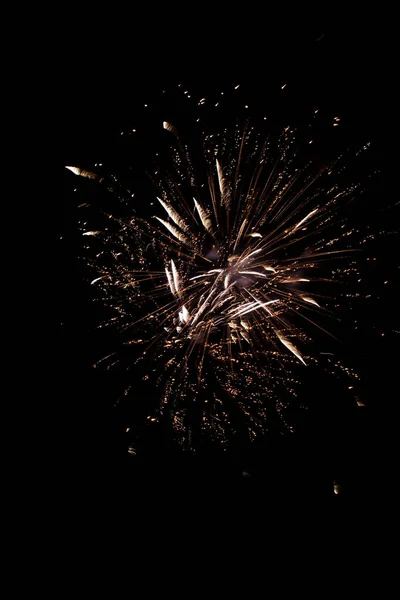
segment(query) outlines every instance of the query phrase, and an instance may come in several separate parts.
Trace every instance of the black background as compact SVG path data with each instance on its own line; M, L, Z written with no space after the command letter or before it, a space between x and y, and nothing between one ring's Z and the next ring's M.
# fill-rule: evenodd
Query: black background
M204 510L224 514L226 503L240 505L242 518L255 506L262 511L269 502L281 500L323 502L336 506L354 501L355 506L365 505L370 499L387 494L392 482L392 462L384 441L396 395L396 320L395 279L398 260L397 240L393 236L378 238L370 256L377 256L377 265L368 272L365 286L374 297L373 303L359 308L358 317L362 325L352 340L353 360L361 375L360 393L366 407L358 408L353 399L322 379L307 383L309 410L297 434L282 436L272 433L251 447L236 447L224 453L203 449L196 456L182 452L170 439L156 429L147 434L137 457L128 456L125 430L132 415L114 404L119 385L111 375L100 374L91 367L106 341L95 331L98 315L79 259L78 206L73 189L86 189L86 184L64 169L64 165L90 166L99 161L121 169L132 163L139 179L153 155L161 121L190 122L191 109L186 115L176 108L173 97L181 83L197 97L214 97L240 83L240 102L228 104L222 116L210 110L208 123L232 122L243 115L243 104L250 105L249 117L260 118L264 112L278 124L290 122L303 123L316 107L327 115L341 116L342 138L328 137L324 151L333 155L343 140L355 145L371 140L373 148L363 164L361 176L377 168L381 171L369 186L365 211L359 218L364 223L369 220L377 231L383 227L393 230L398 219L397 208L384 210L392 203L384 189L384 131L387 84L382 65L388 66L378 26L351 28L326 22L291 32L270 23L265 28L251 19L221 29L211 20L191 33L186 26L184 36L177 23L150 27L144 17L139 42L137 22L131 37L124 27L121 33L95 27L88 38L75 24L79 44L70 43L65 52L66 67L63 88L64 111L60 118L63 135L63 150L59 168L64 178L64 201L60 224L62 275L59 279L61 306L62 373L60 382L63 412L70 428L66 446L73 458L72 477L77 497L109 497L122 505L134 501L143 507L178 506L204 499ZM120 134L136 126L140 142L121 140ZM333 493L333 479L342 485L342 493L336 498ZM162 96L163 88L170 91L169 104Z

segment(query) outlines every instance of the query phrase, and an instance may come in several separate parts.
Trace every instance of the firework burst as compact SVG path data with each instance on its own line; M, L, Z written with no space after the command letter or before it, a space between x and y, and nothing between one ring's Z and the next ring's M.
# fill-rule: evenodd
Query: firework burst
M202 166L194 169L191 158L174 125L164 122L165 135L171 138L173 168L161 175L160 169L154 176L154 215L140 215L138 207L134 214L120 218L107 212L109 227L101 229L85 229L82 234L96 240L89 263L94 275L91 284L101 290L103 303L112 308L113 316L104 325L117 327L122 344L137 349L133 362L144 363L149 359L162 390L159 406L147 416L150 421L169 418L180 441L192 448L199 436L210 435L225 444L236 427L242 427L251 439L266 428L272 407L280 413L285 424L283 407L295 398L302 370L316 364L313 352L315 334L331 335L321 323L334 316L335 294L325 294L326 285L336 280L338 260L344 260L347 268L342 272L354 272L349 237L352 233L338 217L337 208L355 195L356 185L338 186L333 174L344 167L340 160L317 168L298 151L295 132L289 128L264 140L251 127L205 136ZM75 174L97 180L124 200L131 197L114 178L100 176L77 167L66 167ZM114 352L98 362L110 368L120 359ZM356 376L345 368L347 375Z

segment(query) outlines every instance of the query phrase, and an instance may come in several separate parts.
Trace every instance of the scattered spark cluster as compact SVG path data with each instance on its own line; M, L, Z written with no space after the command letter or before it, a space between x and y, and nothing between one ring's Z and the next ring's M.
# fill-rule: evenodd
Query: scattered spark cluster
M99 291L103 303L112 309L113 315L101 326L117 328L123 347L136 346L135 364L151 364L142 377L157 379L162 391L160 405L147 416L149 422L169 418L180 441L193 448L196 436L210 436L225 445L238 426L252 439L267 428L271 409L277 411L288 430L292 427L285 417L285 408L295 399L304 369L315 368L317 362L315 347L321 332L328 337L332 334L325 324L328 318L334 320L342 298L359 294L337 285L345 278L356 281L359 276L352 245L356 230L347 226L343 207L359 191L354 184L338 185L334 175L345 168L343 157L321 167L303 159L296 142L296 132L287 126L280 135L271 135L264 141L251 126L205 135L202 168L194 167L188 149L174 125L164 121L165 136L170 136L173 169L164 174L158 168L152 178L156 191L153 198L141 200L148 205L141 215L137 204L129 217L106 213L107 227L89 229L86 220L82 226L82 235L93 241L89 263L95 274L91 282ZM100 175L75 167L68 167L74 174L97 180L129 204L133 195L117 182L115 177ZM354 380L358 375L335 358L328 358L329 372L341 371ZM120 361L119 353L113 353L98 361L109 369ZM197 104L203 105L207 99L201 98Z

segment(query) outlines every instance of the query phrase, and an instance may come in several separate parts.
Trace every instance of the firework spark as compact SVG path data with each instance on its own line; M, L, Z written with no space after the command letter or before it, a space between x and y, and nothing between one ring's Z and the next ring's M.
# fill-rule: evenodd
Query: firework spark
M159 409L148 419L152 421L168 414L180 440L192 446L194 429L209 433L224 443L238 413L242 417L251 438L264 429L271 400L281 407L283 395L295 396L297 383L296 362L303 369L316 360L307 352L319 317L331 315L329 300L317 293L323 265L329 260L347 256L348 246L340 243L350 234L346 229L333 237L323 233L337 221L336 206L354 194L354 185L342 190L331 183L332 166L313 171L308 163L300 167L293 146L294 135L286 129L278 140L260 143L251 139L249 131L235 131L231 137L209 136L205 142L208 185L196 184L192 173L178 173L176 179L160 176L156 184L163 196L158 201L169 220L157 216L120 219L108 214L116 229L113 234L103 235L104 248L91 263L97 274L91 282L107 293L108 302L118 314L111 324L118 326L125 344L140 343L144 347L140 360L147 356L157 365L164 390ZM174 134L178 148L174 150L178 165L192 165L186 149L179 140L176 128L165 121L164 128ZM72 173L101 181L95 174L75 167L67 167ZM148 249L158 264L156 271L148 260ZM100 231L90 229L82 235L99 237Z

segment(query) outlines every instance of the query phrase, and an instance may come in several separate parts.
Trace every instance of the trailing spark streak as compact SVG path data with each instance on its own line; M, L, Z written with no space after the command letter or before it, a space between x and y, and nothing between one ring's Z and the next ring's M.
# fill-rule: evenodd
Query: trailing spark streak
M313 304L319 307L320 306L317 301L309 297L303 296L301 296L302 300L311 304Z
M292 283L303 282L307 282L311 281L309 279L299 278L287 278L289 279L285 279L281 280L281 283Z
M96 278L90 282L91 284L92 285L97 282L101 280L105 277L108 277L106 276L101 276L97 278Z
M268 301L264 303L259 302L259 301L242 306L242 307L239 311L232 314L235 317L247 314L254 311L267 306L275 303L280 301L276 299L274 300Z
M256 250L255 250L249 254L246 258L249 259L250 257L263 251L263 249L261 248Z
M174 262L175 261L171 260L171 266L174 284L174 288L175 288L177 294L181 293L180 292L180 286L179 275Z
M86 170L71 166L66 166L65 168L69 170L73 173L79 176L84 177L91 179L97 180L100 182L104 180L101 178L96 174L92 172Z
M239 274L254 275L258 276L259 277L266 277L266 275L262 273L260 273L256 271L238 271Z
M212 223L207 212L203 209L199 202L194 199L195 206L198 213L200 217L202 223L205 229L210 233L212 233Z
M276 271L273 267L266 265L262 265L262 266L266 271L270 271L271 272L276 273Z
M175 288L173 279L167 267L166 266L165 270L169 286L172 294L175 295L176 295L176 290Z
M223 173L223 171L218 160L216 162L218 177L219 185L221 196L221 204L226 207L229 206L230 200L229 193L229 189Z
M190 243L184 234L182 233L176 228L169 223L158 217L155 218L164 225L170 232L175 237L180 241L190 247Z
M177 137L178 137L178 133L176 128L171 124L165 121L163 123L163 128L172 133Z
M288 348L305 366L306 364L300 353L292 343L286 338L276 331L276 334L278 338L284 346Z
M180 216L169 204L165 202L161 199L157 197L157 199L166 211L170 217L175 223L181 229L186 232L189 231L189 227L188 227Z
M305 217L293 228L293 232L295 231L305 222L313 215L318 212L318 208L312 211Z
M238 233L236 241L233 249L236 250L236 248L243 234L243 232L247 223L248 222L246 218L245 218L242 223Z
M189 322L190 316L188 311L184 305L183 304L182 309L179 313L179 317L181 321L183 324L187 324Z

